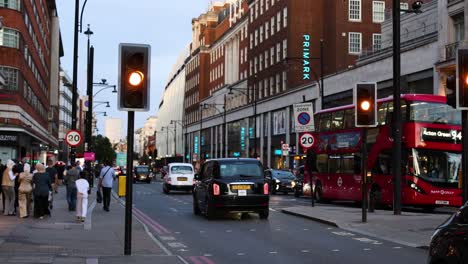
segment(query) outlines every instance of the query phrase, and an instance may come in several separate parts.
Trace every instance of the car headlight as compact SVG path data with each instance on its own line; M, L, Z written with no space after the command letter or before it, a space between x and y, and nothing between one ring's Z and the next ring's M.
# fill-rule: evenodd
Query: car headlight
M281 181L277 179L275 179L276 184L277 183L280 183Z
M291 182L291 187L294 188L296 184L296 182L294 181Z

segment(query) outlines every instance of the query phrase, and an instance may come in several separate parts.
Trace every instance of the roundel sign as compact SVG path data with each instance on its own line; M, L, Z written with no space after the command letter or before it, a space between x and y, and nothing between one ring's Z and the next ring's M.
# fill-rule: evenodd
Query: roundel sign
M80 132L75 130L69 130L65 137L65 140L68 145L72 147L75 147L81 144L82 140L82 136Z
M314 145L315 141L314 136L310 133L305 133L300 136L299 141L300 145L304 148L310 148Z

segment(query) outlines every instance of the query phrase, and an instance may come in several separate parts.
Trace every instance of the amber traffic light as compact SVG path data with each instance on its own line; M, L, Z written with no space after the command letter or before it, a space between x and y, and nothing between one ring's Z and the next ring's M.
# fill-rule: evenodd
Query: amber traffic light
M119 49L119 110L130 111L148 111L150 103L150 84L149 80L150 66L150 46L141 44L120 44Z
M375 127L377 124L377 92L375 83L358 83L355 88L354 93L355 115L355 123L356 127Z
M457 56L457 72L458 80L456 88L457 100L457 109L468 110L468 49L459 49Z

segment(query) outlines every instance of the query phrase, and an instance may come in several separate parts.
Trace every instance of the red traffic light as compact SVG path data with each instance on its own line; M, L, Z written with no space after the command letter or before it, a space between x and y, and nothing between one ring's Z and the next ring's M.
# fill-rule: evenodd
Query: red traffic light
M375 127L377 124L377 89L375 83L358 83L355 88L354 92L355 112L355 123L356 127Z

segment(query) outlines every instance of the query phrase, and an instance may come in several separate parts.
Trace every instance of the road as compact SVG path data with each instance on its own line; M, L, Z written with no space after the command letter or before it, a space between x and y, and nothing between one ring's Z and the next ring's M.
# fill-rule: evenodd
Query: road
M227 214L214 220L208 220L202 216L195 216L192 212L192 194L173 192L169 195L162 194L161 182L154 182L150 184L134 184L134 212L137 218L146 225L154 237L156 242L163 246L167 254L180 255L184 262L194 264L255 263L404 263L424 263L427 255L427 251L420 249L408 247L366 236L342 230L305 219L280 213L279 209L296 204L310 204L310 201L288 195L277 195L271 196L270 209L270 216L268 220L260 220L257 215L251 214L242 218L239 214Z

